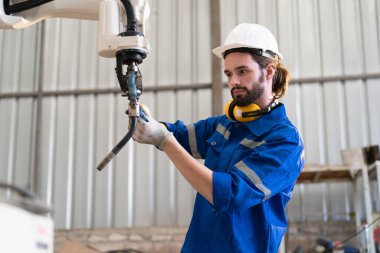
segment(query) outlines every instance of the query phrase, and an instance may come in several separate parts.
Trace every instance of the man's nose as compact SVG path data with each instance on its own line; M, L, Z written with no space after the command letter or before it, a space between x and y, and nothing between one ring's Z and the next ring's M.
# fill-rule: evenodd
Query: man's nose
M229 85L232 87L240 85L240 81L238 77L236 75L232 75L229 79Z

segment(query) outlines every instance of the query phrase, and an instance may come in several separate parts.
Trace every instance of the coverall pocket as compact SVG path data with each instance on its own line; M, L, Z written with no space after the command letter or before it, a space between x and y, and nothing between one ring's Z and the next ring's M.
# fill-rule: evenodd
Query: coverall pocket
M211 149L219 153L221 152L226 141L224 137L222 135L218 134L214 134L214 135L210 137L207 141L208 144Z
M209 147L206 155L205 166L213 170L214 171L220 171L220 169L221 155L224 143L223 136L222 136L218 134L214 134L212 137L207 140L208 145Z

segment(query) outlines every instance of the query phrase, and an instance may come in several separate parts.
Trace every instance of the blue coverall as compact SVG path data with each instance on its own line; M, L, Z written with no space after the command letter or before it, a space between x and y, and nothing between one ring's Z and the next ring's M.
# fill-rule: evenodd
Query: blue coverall
M287 221L285 207L292 195L292 191L304 164L303 152L304 148L302 139L296 128L287 118L284 105L282 103L270 113L248 123L240 123L229 119L225 116L211 117L191 125L185 125L181 120L173 124L166 122L167 128L171 131L182 146L195 158L204 159L204 165L213 171L213 206L202 196L197 193L192 220L182 249L182 253L201 253L205 252L220 253L238 252L251 253L276 253L287 227Z

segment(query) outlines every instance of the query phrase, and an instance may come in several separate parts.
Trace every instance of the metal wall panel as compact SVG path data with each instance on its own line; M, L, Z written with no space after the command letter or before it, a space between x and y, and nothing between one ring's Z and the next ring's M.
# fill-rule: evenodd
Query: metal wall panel
M55 228L111 227L165 225L186 225L190 221L195 193L162 152L153 147L130 142L104 171L96 172L96 165L126 133L128 122L125 112L128 102L118 91L119 87L114 70L115 60L96 56L97 23L93 21L51 19L24 30L0 32L0 170L0 180L35 189L43 200L54 207ZM379 79L357 76L380 73L380 39L379 2L375 0L241 0L237 1L221 0L221 30L223 38L239 22L257 22L268 27L278 39L280 50L284 56L284 62L295 80L284 99L289 117L302 133L305 141L307 163L341 164L340 150L344 148L380 144L380 117L376 110L380 105L377 98L380 91ZM150 107L154 116L160 120L174 121L178 118L189 123L211 115L211 88L195 89L211 82L211 58L210 47L209 2L201 0L162 0L150 2L151 14L147 26L147 36L153 50L141 66L145 86L147 90L140 99ZM291 220L347 219L353 208L352 198L353 190L349 183L326 183L311 185L296 185L294 197L287 209ZM230 96L228 89L223 90L223 100L227 101ZM173 86L171 90L162 91L158 88ZM310 82L304 78L314 78ZM182 89L193 84L192 88Z
M0 101L0 159L1 163L0 172L0 177L3 182L14 183L29 187L33 187L33 169L34 157L33 150L34 146L35 124L35 101L31 98L19 99L5 98ZM37 25L28 30L18 31L8 31L0 32L0 93L25 92L33 90L36 85L36 80L39 68L37 64L39 52L39 43L38 36L41 27Z

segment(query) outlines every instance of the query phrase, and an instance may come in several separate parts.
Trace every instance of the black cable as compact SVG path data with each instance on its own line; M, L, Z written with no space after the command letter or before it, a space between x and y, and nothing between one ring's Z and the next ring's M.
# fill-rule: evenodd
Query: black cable
M112 151L115 155L116 154L120 151L131 138L133 136L135 129L136 131L137 121L137 117L131 117L131 121L130 128L128 132L124 138L112 149Z
M16 192L23 197L29 198L33 199L36 198L35 194L33 192L26 190L14 185L7 183L0 182L0 188L8 188Z
M52 209L48 206L40 201L34 193L28 190L23 189L19 187L8 183L0 182L0 188L10 189L20 195L20 196L24 198L18 201L7 200L7 202L13 205L20 207L25 210L27 210L36 214L46 215L47 214L52 212Z
M122 3L125 9L127 16L127 31L131 31L136 32L136 28L137 22L136 17L134 12L133 7L130 1L128 0L120 0Z
M379 219L380 221L380 217L377 218L361 230L353 234L347 238L342 241L338 244L333 247L333 249L337 249L338 247L342 246L349 241L360 234L365 231L370 227L375 224Z
M124 249L122 250L115 250L109 251L106 253L143 253L142 251L131 249Z
M15 13L16 13L31 9L35 7L37 7L48 2L52 1L54 0L32 0L15 4L11 5L9 4L9 0L5 0L4 3L4 12L8 15Z
M100 171L110 162L125 145L131 138L133 135L137 125L137 117L131 117L130 120L130 127L128 132L123 138L112 150L100 163L97 167L97 170Z

